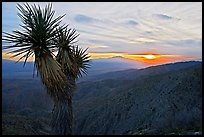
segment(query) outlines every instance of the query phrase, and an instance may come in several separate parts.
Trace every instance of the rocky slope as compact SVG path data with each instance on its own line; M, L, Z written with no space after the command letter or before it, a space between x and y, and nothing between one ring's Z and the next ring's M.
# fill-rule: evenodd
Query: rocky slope
M184 64L182 63L153 67L141 70L132 70L122 71L123 73L116 72L117 76L112 71L112 77L105 76L101 79L90 81L85 81L78 84L74 99L75 134L174 134L188 134L188 132L197 134L202 134L201 130L202 126L202 62L188 62ZM39 79L19 80L18 79L4 78L2 82L2 94L3 98L2 111L3 116L2 119L3 134L49 134L50 128L48 124L52 109L52 101L41 86ZM123 80L124 73L126 76Z
M76 130L76 134L128 134L131 130L135 132L146 129L150 130L152 134L163 134L177 129L188 130L192 129L195 130L201 130L202 124L202 65L197 65L192 67L166 73L159 75L154 75L147 77L134 80L122 81L113 80L108 82L106 81L101 81L100 84L94 83L85 89L95 90L99 92L103 92L103 90L108 90L102 85L110 84L109 91L107 94L98 94L93 97L86 97L86 100L76 102L75 110ZM110 82L115 84L111 86Z

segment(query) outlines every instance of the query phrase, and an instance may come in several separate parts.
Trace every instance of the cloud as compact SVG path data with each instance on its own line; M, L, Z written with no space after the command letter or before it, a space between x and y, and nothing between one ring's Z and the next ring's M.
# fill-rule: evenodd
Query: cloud
M166 20L170 20L174 19L174 17L163 14L153 14L152 16L159 19Z
M99 45L97 44L107 45L107 42L102 40L93 39L89 39L91 40L87 40L91 43L93 43Z
M90 23L95 21L97 20L93 18L85 15L79 14L74 17L75 21L79 22L80 23Z
M92 49L101 48L108 48L110 46L98 45L89 45L91 46L87 46Z
M150 35L154 33L151 31L144 31L145 32L142 34L146 35Z
M129 43L142 44L146 43L150 43L157 42L157 40L151 38L147 38L141 37L140 38L136 38L129 41Z
M178 46L187 47L202 47L202 40L198 39L194 40L195 39L185 39L183 40L178 40L166 41L167 44Z
M202 7L202 3L176 3L172 2L168 3L121 3L102 3L70 2L72 3L53 2L53 8L56 12L56 16L66 14L62 21L63 23L70 24L71 29L75 27L80 34L79 41L79 46L87 47L90 45L94 45L90 51L95 52L128 52L139 51L137 52L155 51L168 54L169 53L173 54L175 53L189 55L194 55L200 57L202 52ZM17 15L16 3L3 2L2 11L2 30L8 32L12 30L16 30L21 22ZM34 3L43 7L48 3L36 2ZM101 47L96 48L95 45ZM102 47L107 46L107 48Z
M139 24L137 23L139 22L137 22L133 20L130 20L126 22L127 25L131 27L133 27Z

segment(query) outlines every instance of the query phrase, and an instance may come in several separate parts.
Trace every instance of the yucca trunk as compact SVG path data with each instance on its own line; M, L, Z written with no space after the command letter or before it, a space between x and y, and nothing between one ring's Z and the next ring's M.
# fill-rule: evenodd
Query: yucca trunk
M66 95L64 95L64 98L58 101L55 101L54 104L54 108L52 120L52 129L54 133L54 134L61 135L72 135L73 133L73 108L72 103L73 93L75 89L75 80L73 79L68 79L69 82L67 86L66 87ZM70 82L72 86L70 88Z
M53 116L52 121L52 129L54 133L54 134L59 135L72 135L72 126L73 120L72 103L72 99L66 98L68 99L64 98L66 99L61 100L58 102L54 102L55 107L54 108Z

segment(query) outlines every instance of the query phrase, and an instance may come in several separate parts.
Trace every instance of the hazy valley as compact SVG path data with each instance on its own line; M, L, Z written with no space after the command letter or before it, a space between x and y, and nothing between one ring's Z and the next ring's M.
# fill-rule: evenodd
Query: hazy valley
M170 133L189 134L200 133L202 129L202 62L195 61L175 63L151 67L143 69L135 69L141 67L130 61L127 64L127 61L122 62L123 58L114 58L108 59L93 60L92 67L89 74L77 82L77 89L74 96L74 116L75 134L172 134ZM24 69L21 62L17 65L10 61L2 60L2 92L2 111L3 115L2 120L3 134L48 134L50 129L49 124L53 106L52 101L46 92L38 78L32 78L33 64L29 62Z

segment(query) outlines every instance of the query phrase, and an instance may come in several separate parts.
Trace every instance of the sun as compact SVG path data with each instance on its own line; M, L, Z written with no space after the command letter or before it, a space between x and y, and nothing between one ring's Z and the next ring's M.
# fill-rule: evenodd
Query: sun
M144 55L143 57L147 59L155 59L157 57L154 55Z

